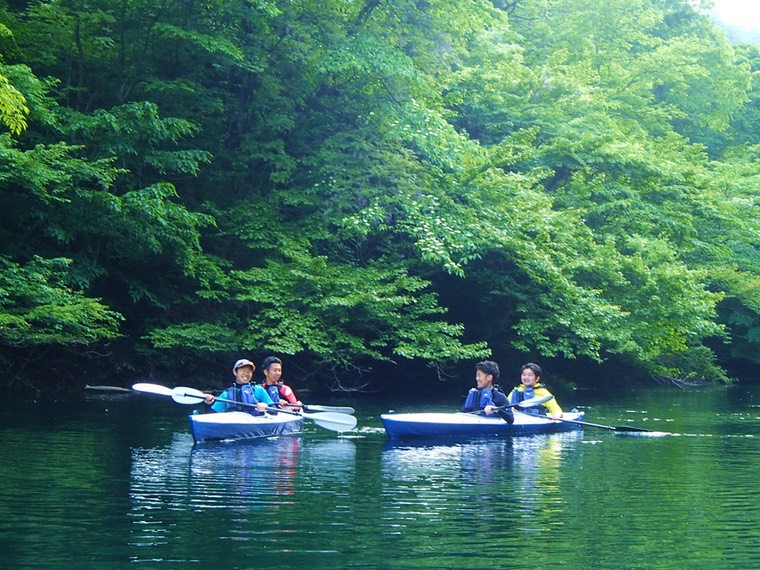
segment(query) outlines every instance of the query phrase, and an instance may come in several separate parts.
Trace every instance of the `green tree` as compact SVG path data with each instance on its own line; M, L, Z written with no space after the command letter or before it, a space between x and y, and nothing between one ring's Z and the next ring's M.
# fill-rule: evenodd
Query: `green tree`
M7 66L0 71L24 99L7 96L8 128L29 108L27 131L4 139L7 161L0 180L4 261L21 270L37 257L71 289L124 319L114 347L123 366L202 364L237 353L281 352L312 368L361 366L404 360L436 364L484 356L493 348L564 358L615 359L647 372L681 378L726 379L710 348L735 333L750 339L756 323L755 299L743 283L754 283L756 163L753 71L757 54L741 49L739 56L708 20L684 0L551 0L461 4L446 0L347 3L341 0L318 2L129 2L65 0L4 8L3 19L14 34L0 39Z

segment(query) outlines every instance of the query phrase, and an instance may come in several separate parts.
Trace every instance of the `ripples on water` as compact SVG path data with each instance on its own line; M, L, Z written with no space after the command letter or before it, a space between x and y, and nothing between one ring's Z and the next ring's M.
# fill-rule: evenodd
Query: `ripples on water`
M0 515L0 532L5 568L121 568L125 567L196 568L507 568L760 569L760 506L754 491L760 460L758 441L760 418L757 410L738 402L692 400L678 393L657 401L683 400L658 410L648 403L638 408L608 406L590 410L589 421L610 425L632 425L668 431L671 435L615 433L595 428L546 436L460 442L428 441L395 444L387 441L376 415L360 418L361 428L344 439L310 424L303 436L264 441L192 445L184 414L174 408L136 402L90 402L75 413L6 414L0 438Z

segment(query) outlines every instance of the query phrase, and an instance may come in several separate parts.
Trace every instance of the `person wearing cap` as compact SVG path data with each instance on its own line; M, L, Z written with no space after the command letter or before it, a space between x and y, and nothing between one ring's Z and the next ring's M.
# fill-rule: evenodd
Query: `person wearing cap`
M268 407L274 405L268 393L260 386L250 384L256 366L248 359L239 359L233 367L233 373L235 377L235 383L219 395L219 400L232 400L243 405L226 402L216 401L216 397L211 394L205 394L205 401L214 412L243 411L258 415L267 411Z
M291 388L283 383L281 379L282 373L282 360L274 356L270 356L265 358L261 365L261 369L264 375L264 379L262 386L267 392L274 403L282 408L302 406L302 402L298 400L295 394Z
M500 373L498 364L493 361L483 361L476 364L476 373L475 377L477 388L470 389L466 400L461 409L462 412L469 412L480 411L480 415L489 416L496 412L499 416L510 424L514 422L514 416L511 409L496 409L508 404L507 396L495 382L499 377Z
M519 404L519 402L536 397L541 397L552 396L552 398L539 406L531 407L523 409L518 407L521 412L537 415L547 415L553 418L558 419L562 418L563 412L556 400L549 391L541 383L542 370L540 366L534 363L527 363L521 367L521 384L513 389L510 393L508 401L512 404Z

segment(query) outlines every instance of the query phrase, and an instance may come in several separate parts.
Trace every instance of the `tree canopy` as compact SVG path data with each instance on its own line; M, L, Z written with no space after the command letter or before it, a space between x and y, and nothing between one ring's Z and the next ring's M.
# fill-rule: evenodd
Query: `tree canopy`
M760 54L754 46L731 44L695 3L684 0L568 0L347 2L343 0L166 2L162 0L39 0L0 3L0 343L7 384L34 382L28 367L41 360L59 362L61 373L107 363L127 375L191 365L204 371L241 353L257 358L276 352L307 370L329 370L343 388L359 387L355 371L405 362L430 366L435 377L455 363L494 355L620 363L640 374L687 380L723 381L760 358L757 194L760 189Z

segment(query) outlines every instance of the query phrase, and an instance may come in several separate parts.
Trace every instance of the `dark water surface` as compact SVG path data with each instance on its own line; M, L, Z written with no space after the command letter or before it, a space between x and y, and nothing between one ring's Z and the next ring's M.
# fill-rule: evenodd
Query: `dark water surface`
M471 568L760 569L760 499L755 491L760 475L760 387L684 390L658 388L611 397L585 393L563 398L564 407L585 407L590 423L649 427L671 435L628 435L590 427L570 433L489 441L388 443L378 417L388 406L357 403L359 428L342 439L308 421L304 435L268 441L193 445L185 417L189 409L157 396L93 394L69 401L4 402L0 414L0 565L4 568L331 568ZM396 411L451 410L447 404L414 408L396 404Z

